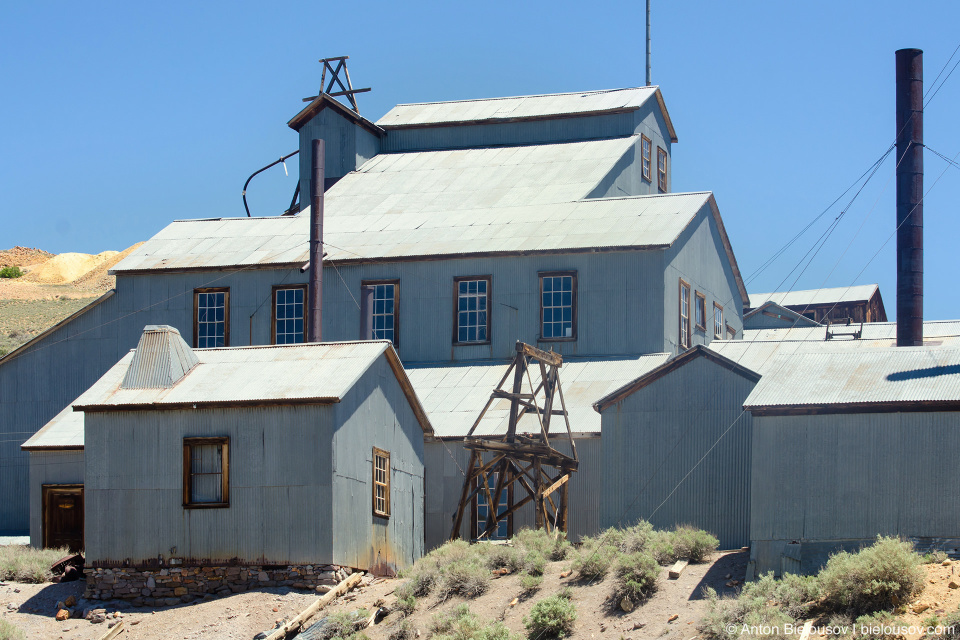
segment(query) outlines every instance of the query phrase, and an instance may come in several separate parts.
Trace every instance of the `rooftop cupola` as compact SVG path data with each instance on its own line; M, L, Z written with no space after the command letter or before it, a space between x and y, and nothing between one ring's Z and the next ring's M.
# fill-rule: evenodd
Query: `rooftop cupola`
M176 328L165 325L146 325L120 387L124 389L144 389L171 388L199 363L197 356L183 340Z

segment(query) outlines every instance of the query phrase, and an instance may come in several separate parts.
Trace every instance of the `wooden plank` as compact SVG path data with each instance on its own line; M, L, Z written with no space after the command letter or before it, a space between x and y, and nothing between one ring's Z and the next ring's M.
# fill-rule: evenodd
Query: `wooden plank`
M807 620L805 623L801 634L799 640L808 640L812 633L813 629L813 620Z
M547 497L551 494L557 489L564 485L570 478L570 474L566 474L552 484L546 489L544 491L544 496Z
M297 633L309 619L321 609L341 595L351 590L359 584L363 576L363 572L358 572L349 576L341 582L332 590L313 603L292 620L276 630L265 638L265 640L283 640L293 633Z
M121 620L113 627L107 631L104 635L100 636L99 640L110 640L114 638L120 634L124 629L124 622L125 621Z
M685 568L688 566L689 562L687 559L681 559L676 561L673 566L669 569L668 574L668 579L675 580L679 578Z
M333 97L337 97L343 95L348 95L360 93L368 92L372 90L372 88L363 88L361 89L354 89L332 93L327 94L328 96Z
M525 355L550 365L559 367L562 366L562 356L558 353L545 351L537 348L525 343L517 342L517 350Z
M476 460L479 454L473 449L468 467L469 470L467 475L464 479L464 483L457 511L454 518L454 522L450 537L450 540L456 540L459 536L464 512L470 487L469 482L469 478L474 477L473 472Z

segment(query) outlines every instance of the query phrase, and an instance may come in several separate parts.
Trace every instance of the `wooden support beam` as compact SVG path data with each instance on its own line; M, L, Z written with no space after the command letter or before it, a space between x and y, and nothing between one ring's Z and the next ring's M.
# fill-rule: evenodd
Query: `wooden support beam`
M115 625L100 637L99 640L110 640L118 636L125 629L123 619Z
M562 357L559 353L545 351L537 348L525 343L517 342L516 348L518 352L547 364L558 367L562 366Z
M570 478L570 474L564 474L557 480L546 489L544 491L544 496L549 496L557 489L564 485Z
M368 92L372 90L372 88L364 88L360 89L353 89L326 94L331 97L337 97L343 95L348 95L360 93Z
M463 516L467 501L467 497L470 487L468 478L465 478L460 500L457 511L454 518L454 522L450 537L450 540L454 540L459 537ZM471 453L470 461L468 467L472 474L478 453L475 449Z
M361 571L349 576L341 582L332 590L313 603L292 620L276 630L265 638L265 640L283 640L292 634L299 632L305 622L325 606L341 595L351 590L359 584L363 575Z
M679 578L685 568L688 566L689 562L687 559L680 559L675 562L673 566L669 569L668 574L668 579L675 580Z

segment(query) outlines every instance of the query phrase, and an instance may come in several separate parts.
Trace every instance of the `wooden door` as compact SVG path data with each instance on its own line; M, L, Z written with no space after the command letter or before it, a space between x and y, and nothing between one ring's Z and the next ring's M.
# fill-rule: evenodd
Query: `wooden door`
M43 542L45 548L69 547L71 551L78 552L83 550L84 534L84 514L83 485L43 485Z

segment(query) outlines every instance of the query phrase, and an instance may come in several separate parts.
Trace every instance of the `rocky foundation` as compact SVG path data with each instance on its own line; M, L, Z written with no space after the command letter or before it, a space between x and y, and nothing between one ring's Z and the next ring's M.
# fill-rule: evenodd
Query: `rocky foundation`
M87 585L84 598L96 600L124 599L136 606L160 606L188 603L197 599L228 595L262 587L287 586L294 589L313 590L324 594L352 573L352 569L335 565L293 565L284 567L242 566L171 567L158 569L118 568L89 568L85 570Z

